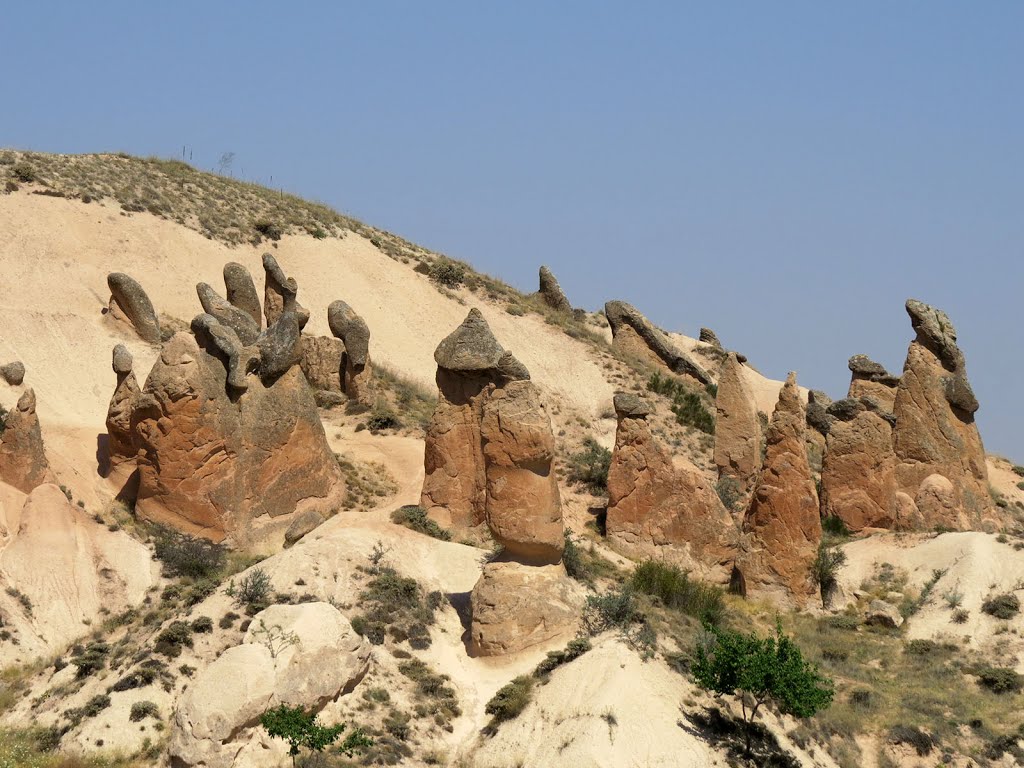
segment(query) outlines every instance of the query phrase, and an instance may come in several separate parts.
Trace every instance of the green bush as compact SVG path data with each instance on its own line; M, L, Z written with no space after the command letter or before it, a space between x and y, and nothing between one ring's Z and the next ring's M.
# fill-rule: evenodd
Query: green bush
M690 578L688 573L676 566L655 560L645 560L636 566L630 580L630 585L638 592L658 598L665 607L694 617L707 624L716 625L721 621L725 611L723 590L715 586Z
M254 229L261 236L273 241L279 241L283 233L281 227L275 223L265 219L259 219L253 225Z
M225 561L225 548L204 539L190 537L167 528L158 528L154 534L156 558L161 561L165 575L171 577L184 577L194 579L204 579L214 576L222 569Z
M464 266L458 263L445 259L438 259L429 268L429 275L430 279L442 286L453 289L459 287L466 280L466 270Z
M662 375L656 372L652 374L648 382L648 390L668 397L671 401L671 409L675 415L677 422L683 425L690 426L708 434L714 434L715 428L714 416L705 405L704 399L700 393L692 390L680 380L672 377Z
M527 675L517 677L497 691L485 706L485 713L492 716L489 726L491 729L499 723L513 719L521 713L531 700L534 678Z
M716 491L723 505L730 511L736 511L739 503L743 498L743 493L739 482L734 478L724 474L717 482L715 486Z
M585 484L593 495L600 495L606 493L608 476L612 458L611 451L597 443L592 437L586 437L583 442L583 450L570 456L568 478L570 482Z
M451 533L428 517L426 510L416 505L406 505L392 512L390 518L393 523L403 526L415 531L443 541L451 541Z
M276 708L268 711L261 716L260 723L271 737L283 739L288 742L293 767L302 747L318 753L336 742L347 727L344 723L332 726L321 726L318 722L316 712L307 712L301 707L292 708L283 704ZM355 729L334 749L349 758L369 747L373 742L359 729Z
M578 658L591 649L591 643L587 637L578 637L569 642L564 650L548 652L545 658L538 664L533 673L534 677L541 678L549 674L555 669Z
M829 608L835 590L838 585L837 576L840 569L847 559L845 552L837 547L828 545L823 541L818 548L816 557L811 566L811 573L812 581L819 587L823 608Z
M443 595L436 591L425 594L415 579L401 576L393 568L378 566L378 572L359 597L363 612L351 619L353 630L374 645L382 645L389 633L396 642L407 641L413 649L422 650L432 645L428 627L434 623L436 611L443 601Z
M247 573L236 587L233 580L227 588L226 593L233 598L236 606L240 608L244 608L249 615L254 615L269 605L272 585L269 575L261 568L257 567Z
M746 726L746 752L750 753L751 729L760 707L767 702L773 702L781 713L807 719L830 705L834 696L834 686L831 680L821 674L816 666L804 660L801 651L792 640L783 634L780 621L777 625L775 635L763 638L754 633L747 634L710 626L708 642L698 644L692 667L694 677L699 686L720 695L732 695L740 700Z
M181 653L183 647L192 647L193 643L192 636L193 631L190 625L182 621L173 621L157 635L154 647L154 651L169 658L177 658Z
M1024 686L1024 678L1013 669L998 667L984 667L975 671L980 683L985 687L997 694L1020 692Z
M889 734L889 742L896 744L905 744L914 748L918 756L926 756L930 754L934 746L934 742L931 736L926 733L916 726L896 725L891 728Z
M211 618L204 616L200 616L192 621L191 626L193 632L195 633L202 634L211 633L213 629L213 622Z
M621 588L597 595L587 595L582 616L584 630L592 636L608 630L618 630L623 638L646 657L653 653L657 643L656 633L637 604L632 586L627 584Z
M102 642L95 642L71 656L71 662L76 668L76 678L81 679L88 677L105 667L106 659L110 650L109 645Z
M27 183L31 183L37 179L37 173L34 167L30 164L26 162L19 162L11 168L12 175L18 182Z
M985 600L982 605L982 612L999 619L1007 620L1011 619L1020 612L1020 601L1013 593L1006 593L991 597Z
M159 709L155 703L151 701L145 700L133 703L130 710L129 719L132 722L138 722L148 717L160 720L160 716Z
M822 525L823 533L835 538L844 539L851 536L851 532L844 522L840 517L833 515L827 515L822 520Z

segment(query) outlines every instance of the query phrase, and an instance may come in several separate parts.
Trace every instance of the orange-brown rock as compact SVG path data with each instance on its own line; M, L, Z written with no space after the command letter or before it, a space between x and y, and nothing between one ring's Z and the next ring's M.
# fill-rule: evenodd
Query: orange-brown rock
M492 389L483 404L480 431L484 455L486 486L485 510L487 523L492 535L510 557L520 562L535 564L558 563L561 558L564 541L559 491L552 465L554 457L554 439L548 414L541 403L535 386L530 380L517 380Z
M482 574L470 595L473 617L470 636L470 651L475 656L489 656L513 653L550 641L560 636L570 637L579 622L581 598L579 589L566 575L562 565L533 566L512 562L492 562L484 565Z
M30 493L36 487L52 479L44 448L38 417L36 413L36 398L33 389L27 389L20 397L15 408L8 412L3 421L3 431L0 437L0 480L26 493Z
M887 411L892 412L894 408L896 394L900 379L887 371L883 366L864 355L853 355L848 362L848 366L851 372L851 381L848 392L848 398L871 397Z
M623 553L635 558L656 557L673 561L705 578L720 582L727 582L737 555L739 532L731 514L723 505L711 483L693 466L674 462L672 456L653 436L646 419L650 408L637 396L619 394L614 401L618 421L614 450L608 476L609 505L607 510L606 527L608 538Z
M341 367L345 346L338 338L303 334L301 338L301 353L300 366L310 385L315 390L340 393L342 389Z
M766 454L744 525L749 536L739 569L747 589L758 589L768 592L783 592L803 602L814 593L809 571L822 535L818 497L807 458L805 444L806 417L797 386L795 374L791 373L781 391L767 434Z
M165 344L143 390L131 421L141 452L138 459L140 478L136 512L142 517L218 541L226 538L241 546L280 542L295 513L315 509L330 514L344 483L316 411L311 389L297 365L267 383L249 373L245 390L228 389L226 367L217 350L205 350L190 333L178 333Z
M896 469L897 488L916 500L924 528L930 529L954 518L960 521L954 528L979 528L993 513L989 492L984 450L974 417L978 404L967 378L964 357L957 344L955 329L945 313L920 302L908 300L907 310L917 335L910 345L894 406L896 422L893 443L898 462ZM932 475L944 476L952 484L952 500L944 497L941 504L928 503L923 510L918 498L923 482ZM956 509L955 514L948 509L950 504Z
M717 467L720 482L730 480L736 484L736 491L746 503L761 464L762 432L755 402L745 383L735 354L730 353L722 364L717 385L714 460Z
M132 415L140 395L140 389L133 371L133 362L131 354L123 344L117 344L112 353L112 366L117 378L115 390L109 404L106 420L108 465L104 474L109 475L112 470L124 462L135 458L138 448L132 426Z
M869 527L893 528L897 520L896 498L896 457L892 447L892 424L882 415L859 400L851 398L832 405L828 411L833 417L826 441L826 449L821 478L821 513L823 517L833 516L839 518L853 532Z

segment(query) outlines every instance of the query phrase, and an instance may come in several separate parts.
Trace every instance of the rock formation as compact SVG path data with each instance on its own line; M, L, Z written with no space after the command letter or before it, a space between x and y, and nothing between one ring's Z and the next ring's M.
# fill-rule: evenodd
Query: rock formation
M690 376L703 385L711 384L712 380L706 371L689 356L676 348L649 320L630 304L620 301L610 301L605 304L605 314L611 327L613 338L613 345L620 351L625 354L647 360L657 365L666 366L672 373Z
M897 459L896 476L898 490L915 500L923 527L929 529L937 525L963 529L977 528L992 514L984 449L974 419L978 404L967 378L964 356L957 345L956 331L946 313L918 301L908 300L906 305L916 336L910 345L894 403L895 424L893 442ZM921 497L925 480L934 475L946 478L952 486L952 497L937 506L930 491ZM926 510L942 509L934 519Z
M23 382L26 372L24 364L17 360L0 367L0 374L6 383L13 386L20 386Z
M868 395L860 399L850 398L832 404L827 411L832 422L827 437L821 480L821 517L837 516L852 532L866 528L892 528L897 522L896 497L896 458L892 445L892 424L878 409L877 404Z
M260 326L258 322L254 321L248 312L233 305L220 296L210 285L201 282L196 285L197 294L203 307L204 312L216 318L220 324L229 328L235 333L243 345L249 346L255 343L260 334Z
M342 341L336 338L303 334L301 340L300 366L310 385L315 391L339 393L343 391L341 371L345 347Z
M647 419L650 409L648 404L635 395L617 394L613 400L618 420L614 450L608 476L607 536L617 549L632 558L653 557L672 561L708 580L727 583L737 554L739 531L730 511L725 508L714 488L695 467L675 464L671 455L652 435Z
M721 348L722 346L720 340L712 329L704 327L699 328L699 334L698 341Z
M269 749L283 753L285 747L262 743L258 718L267 710L282 705L318 711L357 684L368 670L370 647L355 633L347 619L329 603L313 602L296 605L274 605L255 615L241 644L227 649L197 676L181 698L172 721L169 749L172 765L228 768L233 765L266 764L259 760ZM295 637L290 645L269 639L267 629L281 637ZM283 755L277 754L273 764L278 764Z
M287 306L291 306L298 316L300 329L305 326L309 318L309 312L296 301L297 287L294 278L287 278L273 255L269 253L263 253L262 260L265 272L264 312L268 329L276 323Z
M748 499L761 464L762 431L755 401L743 378L740 364L735 355L730 353L723 363L719 373L716 401L716 411L714 459L720 482L733 481L736 485L736 491L744 502Z
M341 388L350 399L368 406L372 400L372 370L369 353L370 330L364 320L344 301L338 300L331 303L328 309L328 321L332 334L342 341L344 348L340 366Z
M218 541L227 537L242 546L283 534L294 514L313 508L328 514L343 486L339 468L328 445L310 389L300 369L294 365L267 380L248 374L244 391L229 390L229 374L220 349L210 344L211 338L201 334L177 333L165 344L149 376L132 417L132 427L141 450L138 460L140 479L136 512L142 517ZM205 327L217 329L216 321L206 314ZM201 331L204 324L193 324Z
M822 436L827 436L831 428L834 418L828 414L827 408L832 404L832 400L823 392L819 390L809 390L806 414L807 425L815 432Z
M549 306L554 309L561 312L572 312L572 306L551 270L545 266L541 266L539 270L539 289L538 294L543 301Z
M492 537L503 548L499 560L487 564L471 596L471 649L478 655L510 653L553 638L569 629L577 617L576 593L561 564L564 539L559 492L553 469L554 441L549 418L526 368L498 343L479 310L472 308L464 322L435 349L439 400L426 436L425 477L420 504L442 525L466 535L485 522Z
M15 408L8 412L3 421L3 429L0 435L0 480L24 492L28 493L51 478L36 410L36 398L33 389L26 389L20 397Z
M108 275L107 282L111 295L109 303L109 310L112 316L131 324L141 339L154 345L161 342L160 322L152 303L141 285L127 274L115 272Z
M864 355L855 355L849 359L848 365L852 375L848 394L849 398L871 397L888 411L893 412L897 388L901 379L889 373L883 366Z
M133 369L133 359L129 350L121 343L114 347L112 357L112 367L117 379L115 390L109 405L106 420L108 440L107 444L109 463L107 474L123 461L134 459L138 451L138 447L132 427L132 416L141 393Z
M741 580L748 590L752 587L769 592L782 590L802 602L814 593L809 571L822 535L818 497L808 462L805 445L806 417L797 386L795 374L790 373L781 391L767 434L766 454L744 525L745 530L749 535L739 569Z
M247 313L255 323L258 329L262 328L262 310L259 297L251 274L243 265L230 261L223 269L223 275L228 302Z

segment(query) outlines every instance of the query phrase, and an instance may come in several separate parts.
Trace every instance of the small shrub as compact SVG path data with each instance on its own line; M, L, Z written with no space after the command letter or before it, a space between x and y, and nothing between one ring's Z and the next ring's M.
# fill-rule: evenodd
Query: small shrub
M952 621L957 624L961 624L966 623L970 615L968 610L960 608L954 610L951 616Z
M715 426L714 415L708 410L700 393L693 391L679 379L654 372L648 382L648 390L669 397L671 401L671 409L675 415L677 423L693 427L708 434L714 434Z
M257 567L246 574L242 579L237 587L231 581L226 593L233 598L237 607L244 608L251 616L269 606L272 584L269 575L261 568Z
M429 276L431 280L442 286L453 289L459 287L466 280L466 270L464 266L455 262L445 259L438 259L429 268Z
M138 722L148 717L152 717L153 719L160 720L159 709L155 703L151 701L146 700L133 703L130 710L129 719L132 722Z
M1024 477L1024 466L1018 465L1012 466L1012 471L1019 476Z
M1024 678L1013 669L998 667L984 667L975 671L980 684L997 694L1020 692L1024 686Z
M211 633L213 630L213 622L211 618L204 616L200 616L193 620L191 627L194 633L202 634Z
M727 475L723 475L718 481L715 486L716 491L724 506L731 511L735 511L739 503L743 497L741 486L737 480Z
M295 764L295 758L303 747L318 753L335 743L347 727L345 724L322 726L318 723L317 714L311 711L307 713L302 707L291 708L283 704L277 708L265 712L259 722L271 737L283 739L289 743L289 754ZM349 758L371 746L373 742L359 729L355 729L334 749Z
M592 437L586 437L583 442L583 450L570 456L568 477L569 481L586 485L592 494L599 495L605 494L607 490L607 480L612 458L611 451L597 443Z
M159 528L155 535L155 557L162 562L165 575L171 577L184 577L194 579L202 579L212 577L222 569L225 561L225 551L224 547L203 539L189 537L167 528Z
M26 162L20 162L11 167L11 173L16 181L24 183L31 183L37 179L37 174L35 168L30 164Z
M578 637L569 642L564 650L548 652L545 659L538 664L533 673L534 677L540 678L550 674L553 670L578 658L591 649L591 643L587 637Z
M239 614L229 611L219 620L218 625L221 629L229 629L233 626L235 621L240 618Z
M725 611L723 591L719 588L691 578L677 566L654 560L646 560L637 565L630 579L630 585L638 592L658 598L665 607L694 617L706 624L717 625L721 620Z
M981 611L998 619L1007 620L1011 619L1020 612L1020 602L1018 598L1011 593L1005 593L988 598L983 602Z
M392 522L418 532L443 541L451 541L451 535L449 531L443 528L433 520L428 517L426 510L421 507L413 505L407 505L393 511L390 517Z
M811 566L811 575L813 582L819 587L823 608L829 608L835 590L838 585L837 576L840 569L847 559L845 552L837 547L822 542L818 548L816 557Z
M575 580L585 584L592 584L593 576L582 556L580 548L571 532L565 528L564 533L564 544L562 561L568 575Z
M833 538L842 539L851 537L851 532L842 519L835 515L827 515L822 520L822 525L823 533Z
M71 662L76 668L76 679L83 679L104 668L110 649L106 643L94 642L71 657Z
M261 236L273 241L279 241L283 233L279 225L266 219L261 219L256 221L253 225L254 230Z
M169 658L177 658L181 653L183 647L192 647L193 643L192 636L192 626L182 621L175 621L170 624L157 635L154 647L154 651Z
M926 756L930 754L934 746L934 742L931 736L916 726L896 725L891 728L889 734L889 742L896 744L905 744L914 748L918 756Z
M6 589L7 594L15 598L22 607L28 617L32 617L33 613L33 605L28 595L15 587L11 586Z
M531 701L534 678L527 675L517 677L497 691L485 706L485 713L492 716L489 726L493 731L494 726L502 722L513 719L519 715Z
M942 597L949 609L955 609L961 607L964 595L957 587L944 593Z

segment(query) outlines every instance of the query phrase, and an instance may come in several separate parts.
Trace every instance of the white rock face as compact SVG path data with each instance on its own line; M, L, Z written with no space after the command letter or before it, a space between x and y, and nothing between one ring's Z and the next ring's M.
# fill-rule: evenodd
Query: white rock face
M353 631L347 619L329 603L317 602L294 605L274 605L254 616L242 644L229 649L200 673L181 699L173 720L169 749L172 767L230 768L253 765L251 744L258 742L272 765L282 756L283 743L272 743L258 726L260 716L268 709L282 704L318 709L352 688L368 670L370 647Z

